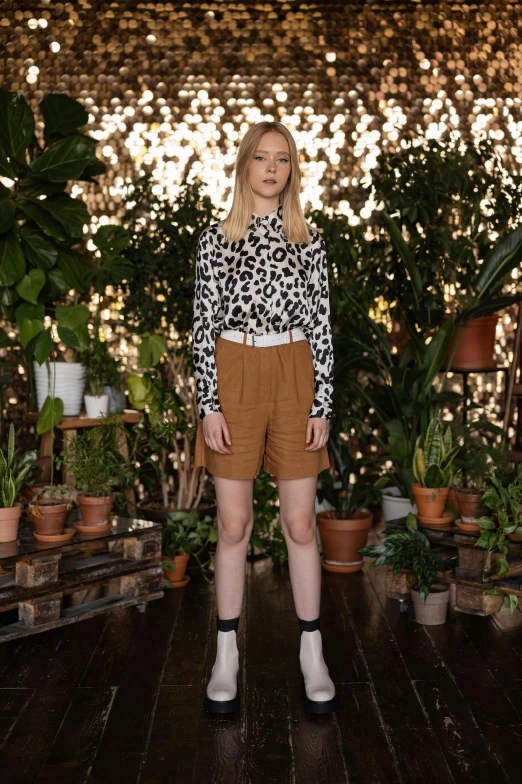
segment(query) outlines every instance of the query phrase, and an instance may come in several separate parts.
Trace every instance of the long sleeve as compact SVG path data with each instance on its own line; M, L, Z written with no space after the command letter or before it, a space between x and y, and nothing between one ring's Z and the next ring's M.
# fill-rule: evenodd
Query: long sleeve
M323 417L331 420L333 389L333 355L332 334L330 318L329 286L325 243L323 237L319 234L319 241L314 244L313 262L311 274L308 283L308 298L311 303L312 329L310 335L310 343L313 354L315 385L315 398L308 418Z
M195 291L193 313L193 365L196 388L196 399L200 420L207 414L221 411L217 390L217 368L215 360L215 324L220 305L220 299L213 266L214 259L213 236L208 227L200 235L197 248L195 274Z

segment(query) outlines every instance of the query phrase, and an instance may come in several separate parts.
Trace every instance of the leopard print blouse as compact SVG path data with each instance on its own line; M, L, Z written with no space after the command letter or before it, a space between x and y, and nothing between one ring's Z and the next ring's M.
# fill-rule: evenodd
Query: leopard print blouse
M238 242L229 242L221 232L222 222L209 225L201 232L197 247L193 317L193 364L196 387L196 399L200 420L208 413L221 411L217 390L217 371L214 352L215 340L224 328L239 329L255 335L283 332L298 327L302 328L312 349L314 362L315 396L309 416L331 418L333 374L333 355L328 280L325 243L319 231L313 231L310 244L288 242L283 231L282 204L264 218L252 212L252 221L244 238Z

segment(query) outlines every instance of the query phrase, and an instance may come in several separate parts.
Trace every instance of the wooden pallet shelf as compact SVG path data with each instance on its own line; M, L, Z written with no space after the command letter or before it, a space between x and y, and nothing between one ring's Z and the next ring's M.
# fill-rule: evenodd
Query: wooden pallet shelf
M26 522L21 523L18 541L0 545L0 642L25 636L90 617L118 606L143 605L152 600L163 596L163 573L161 565L161 524L136 519L113 516L110 531L89 535L76 534L67 544L40 544L32 535L33 526ZM18 617L15 621L2 623L2 615L13 609L18 609ZM103 595L106 586L110 586L110 595Z
M483 573L485 550L476 547L479 534L463 533L455 524L448 526L448 530L440 531L431 528L419 527L429 540L435 552L449 563L452 559L448 554L448 550L457 550L457 557L453 559L454 566L437 579L441 582L456 586L454 606L456 610L470 614L487 615L497 612L502 600L502 594L511 594L522 597L522 542L509 541L507 559L510 568L508 572L501 577L496 576L496 563L501 556L497 553L492 553L489 557L485 574L487 581L483 582ZM388 566L387 579L388 597L403 600L409 597L409 588L405 574L392 575L392 568ZM406 517L387 522L387 528L405 527ZM501 595L491 595L486 592L495 588Z

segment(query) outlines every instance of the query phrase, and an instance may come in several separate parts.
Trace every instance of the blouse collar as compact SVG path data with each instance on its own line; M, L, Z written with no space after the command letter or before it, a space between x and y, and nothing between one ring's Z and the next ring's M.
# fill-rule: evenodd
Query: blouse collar
M263 224L270 224L274 229L278 230L282 229L283 223L282 216L283 218L283 209L280 203L279 206L271 213L265 216L261 216L255 213L256 212L251 213L251 225L259 226Z

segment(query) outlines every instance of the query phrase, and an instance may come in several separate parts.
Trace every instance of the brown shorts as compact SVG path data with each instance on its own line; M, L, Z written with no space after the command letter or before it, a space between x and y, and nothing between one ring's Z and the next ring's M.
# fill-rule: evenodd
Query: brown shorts
M198 423L195 450L195 467L205 466L212 475L234 479L253 479L258 475L263 461L265 470L280 479L297 479L315 475L331 466L326 444L317 451L305 451L308 418L315 395L314 382L313 354L307 339L265 347L257 347L235 342L219 336L215 345L215 357L217 369L217 389L220 406L230 432L231 444L225 444L232 454L222 454L213 450L207 445L203 436L203 420Z

